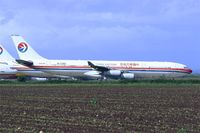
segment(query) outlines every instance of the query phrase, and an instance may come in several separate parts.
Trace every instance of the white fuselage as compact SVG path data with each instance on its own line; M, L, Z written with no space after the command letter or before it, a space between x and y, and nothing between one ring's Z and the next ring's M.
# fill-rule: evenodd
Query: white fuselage
M193 71L185 66L185 65L177 63L167 62L154 62L134 61L101 61L89 60L93 63L98 66L103 66L109 68L113 70L120 70L121 72L132 73L134 74L134 78L150 78L169 77L179 77L183 76L192 72ZM31 68L51 74L52 74L75 77L99 77L99 73L88 65L88 61L86 60L38 60L34 60L34 66ZM94 74L89 74L87 73L92 73Z
M169 62L156 62L134 61L107 61L85 60L49 60L41 56L24 40L22 36L18 35L11 35L14 44L20 58L18 62L38 71L40 71L51 74L63 76L68 76L76 78L88 77L99 78L103 79L108 77L109 78L131 79L138 78L149 78L170 77L179 77L183 76L192 72L192 70L181 64Z

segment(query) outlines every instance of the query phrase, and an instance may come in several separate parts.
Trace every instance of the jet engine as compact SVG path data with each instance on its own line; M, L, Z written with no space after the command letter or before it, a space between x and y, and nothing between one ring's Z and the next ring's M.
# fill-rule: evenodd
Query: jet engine
M134 79L135 75L133 73L129 73L123 72L120 70L110 70L105 74L108 76L110 76L114 78L114 77L117 78L130 79Z
M83 74L90 77L98 78L101 78L102 77L98 71L89 71Z
M113 76L121 76L122 72L119 70L109 70L106 74L106 75Z
M122 76L122 78L127 79L134 79L134 76L136 76L132 73L123 73Z

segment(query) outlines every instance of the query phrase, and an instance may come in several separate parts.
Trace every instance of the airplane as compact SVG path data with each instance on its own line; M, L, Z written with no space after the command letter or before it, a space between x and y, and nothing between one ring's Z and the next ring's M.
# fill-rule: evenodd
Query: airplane
M66 76L64 76L54 75L50 74L40 71L27 67L16 62L15 60L2 45L0 45L0 78L11 77L15 78L19 76L25 76L41 78L70 78Z
M3 62L0 62L0 79L15 79L16 78L16 74L17 70L13 69L11 69L11 65L10 67L7 63Z
M45 72L50 74L54 74L68 76L76 78L87 77L104 80L108 78L119 79L125 79L148 78L154 78L167 77L172 78L181 77L192 73L192 70L185 65L178 63L171 62L145 61L119 61L85 60L50 60L45 58L41 56L26 42L22 36L18 35L12 35L11 37L13 41L18 54L20 59L15 60L19 63L33 69Z
M12 79L16 78L16 74L17 70L11 68L11 66L7 63L2 60L2 58L1 58L5 51L4 51L3 47L0 46L0 79Z

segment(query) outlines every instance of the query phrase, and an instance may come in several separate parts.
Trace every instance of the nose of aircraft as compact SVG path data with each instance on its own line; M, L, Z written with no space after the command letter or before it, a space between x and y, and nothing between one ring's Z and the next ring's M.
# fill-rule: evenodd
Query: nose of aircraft
M186 70L190 75L192 73L192 69L188 68Z
M189 72L192 73L193 72L192 69L189 69Z

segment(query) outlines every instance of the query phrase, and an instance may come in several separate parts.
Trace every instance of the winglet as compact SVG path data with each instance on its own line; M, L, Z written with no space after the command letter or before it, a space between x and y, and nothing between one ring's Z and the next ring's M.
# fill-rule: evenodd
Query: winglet
M95 68L95 66L92 62L88 61L88 65L93 68Z
M92 62L88 61L88 65L98 71L103 72L111 70L110 69L110 68L107 67L94 65Z

